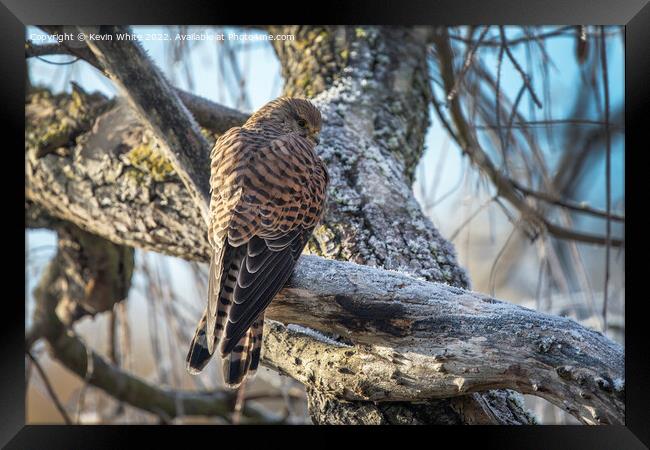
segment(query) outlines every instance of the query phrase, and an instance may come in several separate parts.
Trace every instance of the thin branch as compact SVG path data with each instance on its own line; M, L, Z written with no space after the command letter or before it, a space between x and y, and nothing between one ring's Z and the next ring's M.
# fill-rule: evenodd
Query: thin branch
M465 220L460 224L455 231L450 234L449 240L453 242L463 228L472 221L475 217L495 200L495 197L492 197L481 205Z
M60 413L64 420L67 425L71 425L73 423L54 390L51 384L47 375L37 359L33 355L28 349L26 353L33 365L37 370L41 378L44 383L46 389L55 406Z
M59 300L59 292L54 288L56 281L61 275L60 266L55 259L48 265L34 294L36 305L35 325L30 334L38 330L37 338L45 338L49 343L52 356L64 366L90 385L101 389L117 400L143 410L170 418L193 415L230 417L235 394L230 391L217 391L205 392L172 390L152 384L126 372L112 364L85 344L81 338L66 328L57 316L56 307ZM276 423L279 419L251 401L247 403L241 412L248 422ZM36 365L35 360L26 349L28 355ZM68 418L65 423L72 423ZM53 397L55 404L59 401Z
M77 405L76 423L81 423L81 415L83 410L85 406L85 400L89 385L91 379L94 372L94 367L93 360L90 353L86 352L86 366L87 368L85 376L83 378L83 385L80 390ZM116 366L118 364L112 363Z
M109 352L108 350L109 357L112 363L117 366L119 365L118 348L119 345L117 335L117 322L118 324L116 309L117 311L117 303L113 305L113 309L109 313L108 334L108 338Z
M474 164L487 174L496 188L499 195L504 197L519 210L525 221L534 226L540 226L556 238L572 240L586 243L604 245L607 241L605 237L566 228L555 224L546 219L539 211L528 204L514 187L509 178L505 177L494 165L487 154L481 147L476 136L472 132L466 121L457 98L450 103L452 117L456 130L453 136L463 150L470 158ZM453 70L451 60L451 49L445 32L435 38L434 43L436 47L440 69L446 89L450 89L453 84ZM614 247L623 245L623 239L613 238L609 241Z
M556 196L543 192L533 190L521 185L516 181L511 179L511 182L515 188L523 193L527 196L530 196L558 206L572 210L579 213L589 214L594 216L621 222L625 222L625 217L617 214L613 213L590 207L587 205L572 202L568 200L564 200Z
M506 133L504 141L505 143L505 147L503 150L504 157L504 161L506 164L506 169L508 166L508 151L512 133L512 125L517 112L517 109L525 91L525 87L523 85L519 91L516 98L511 110L511 113L509 117L508 122L506 129ZM500 105L497 105L498 110L500 110Z
M490 28L489 26L486 26L483 31L479 36L478 40L467 50L464 63L461 69L456 78L454 85L449 93L447 97L447 101L451 101L456 95L458 91L460 85L465 75L471 66L476 52L485 35L486 35Z
M495 106L496 116L497 132L499 136L500 149L504 154L504 164L506 168L506 173L508 170L508 160L505 154L504 147L505 149L504 139L501 124L501 109L500 107L502 91L501 86L501 77L503 61L503 57L505 49L505 45L502 45L499 50L497 66L496 86L495 93Z
M198 415L205 416L216 416L228 418L231 412L231 405L234 400L232 392L226 391L200 392L192 391L179 391L152 385L139 378L124 372L111 364L83 343L77 336L63 333L53 344L53 351L56 358L69 369L82 378L87 378L87 359L91 360L94 367L92 374L89 378L89 383L103 390L116 399L122 401L140 409L156 414L162 412L172 419L177 417ZM275 422L275 419L257 407L248 404L243 413L248 418L254 421L269 422Z
M506 240L501 248L497 254L492 264L489 275L489 289L491 295L495 295L496 271L497 266L508 245L518 229L519 225L519 221L514 224L514 225Z
M562 125L568 124L573 125L585 125L604 126L604 122L595 120L581 119L553 119L551 120L531 120L519 121L511 125L512 128L524 128L532 126ZM478 129L498 128L497 125L486 124L482 125L474 125L473 128ZM622 132L624 131L622 127L616 127L616 131Z
M248 119L248 115L237 110L226 107L199 96L176 88L175 91L183 103L201 126L215 133L223 133L233 127L242 125Z
M246 121L249 116L242 112L219 104L178 88L172 88L200 125L216 133L222 133L235 126L239 126ZM25 44L26 58L50 55L71 55L83 60L98 70L105 76L109 76L107 72L87 46L75 46L67 45L67 41L60 43L35 45L28 40ZM56 27L42 27L47 30L54 31Z
M533 36L523 36L505 41L509 45L516 45L529 42L532 40L540 39L544 39L566 35L572 31L573 27L571 26L564 26L548 32ZM460 41L466 44L470 44L475 42L473 39L469 39L459 35L453 34L449 34L450 39ZM483 45L494 47L499 47L503 45L503 41L500 39L495 39L493 40L483 40Z
M247 380L244 381L237 390L233 410L232 419L232 423L236 425L240 423L241 417L241 411L248 399L245 397L245 393L247 385Z
M541 109L543 105L535 93L530 81L530 77L523 69L515 58L506 42L505 34L503 26L499 27L500 32L501 40L507 55L514 66L521 76L523 81L531 96L536 105Z
M524 44L533 41L538 41L545 40L549 38L567 36L573 34L574 25L558 27L557 29L535 35L527 35L507 40L507 45L511 46L515 45ZM469 39L461 35L455 34L450 34L450 39L457 41L460 41L466 44L471 44L477 42L473 39ZM492 40L483 40L483 45L493 47L498 47L502 45L502 39L494 39ZM598 36L598 33L594 33L586 32L586 36ZM607 35L620 34L615 32L609 32Z
M25 46L25 55L27 58L34 57L40 57L48 55L71 55L83 60L100 71L105 74L104 70L101 66L96 58L87 46L69 45L67 40L60 43L34 45L32 41L26 41ZM60 31L60 27L52 26L41 26L42 29L49 33L56 33Z
M606 211L607 215L606 228L605 276L604 283L604 297L602 314L603 316L603 324L604 330L607 330L607 317L608 295L610 272L610 249L612 244L611 233L611 139L609 126L610 106L608 79L607 54L605 34L605 27L601 25L601 60L603 87L604 91L605 115L606 154L605 163L606 161Z

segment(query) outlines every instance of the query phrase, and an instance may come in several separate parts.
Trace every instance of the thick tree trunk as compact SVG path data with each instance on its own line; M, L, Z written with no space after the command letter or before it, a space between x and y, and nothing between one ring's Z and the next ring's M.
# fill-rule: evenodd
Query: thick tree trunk
M310 27L292 26L271 30L278 33L296 35L296 40L274 41L285 79L285 94L313 98L323 114L325 126L322 133L324 145L318 147L321 157L326 161L331 178L329 208L309 247L313 254L404 272L430 281L438 281L465 288L470 286L464 270L458 265L452 245L441 236L419 207L412 193L413 174L424 148L424 136L429 125L430 85L428 74L426 45L430 30L423 28L366 27ZM414 422L426 417L434 423L471 423L472 419L461 417L453 406L459 400L441 400L427 406L403 404L391 405L392 414L385 414L382 406L366 402L339 402L336 397L309 390L309 407L315 423L401 423L396 417L419 417ZM422 416L423 409L432 411Z
M323 224L316 232L310 250L315 254L403 272L428 280L443 282L465 288L469 282L464 270L458 265L453 247L443 238L424 215L412 194L411 184L415 167L423 151L424 138L429 122L430 87L426 58L426 30L393 28L287 27L276 32L295 34L296 41L275 41L286 81L285 94L311 96L324 115L323 144L316 148L327 164L331 179L328 208Z

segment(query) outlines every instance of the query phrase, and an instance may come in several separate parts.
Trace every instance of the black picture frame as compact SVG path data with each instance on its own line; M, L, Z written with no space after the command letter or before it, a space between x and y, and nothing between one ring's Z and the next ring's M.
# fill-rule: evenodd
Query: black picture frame
M397 434L400 441L409 432L407 445L416 445L412 439L431 441L430 445L443 445L443 436L456 441L453 446L473 439L482 448L610 448L614 449L643 448L650 444L650 406L647 342L645 337L646 317L642 311L647 295L642 295L644 278L635 274L647 268L647 262L634 264L635 255L648 261L643 242L644 214L642 208L635 208L635 200L643 201L648 188L643 185L644 164L641 159L648 148L647 136L650 97L650 5L647 0L555 0L427 1L423 0L379 1L329 1L318 5L305 2L220 2L195 0L179 2L168 0L149 1L3 0L0 6L1 92L0 122L7 127L2 140L4 168L2 175L4 206L12 208L3 216L4 248L13 253L4 255L4 307L0 316L3 349L0 358L0 443L10 448L122 448L134 446L140 438L146 438L147 448L177 437L187 444L200 446L199 439L222 439L226 432L242 440L251 438L250 428L195 426L176 427L120 426L63 426L25 425L24 332L24 307L18 287L20 254L24 256L24 241L13 236L24 235L19 218L24 207L24 191L20 191L19 150L24 144L24 94L25 66L24 43L26 25L168 24L321 23L406 25L514 24L545 25L578 24L625 25L625 79L626 241L636 244L625 254L627 302L625 320L626 426L571 426L469 427L460 432L457 427L436 427L434 434L428 427L402 428L312 427L257 427L255 431L286 434L291 441L306 445L295 433L308 440L311 433L343 432L349 439L351 430L384 439L386 434Z

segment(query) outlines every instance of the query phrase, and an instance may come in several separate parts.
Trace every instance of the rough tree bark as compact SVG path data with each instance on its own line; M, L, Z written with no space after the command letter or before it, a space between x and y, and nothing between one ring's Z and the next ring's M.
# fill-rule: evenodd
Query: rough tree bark
M323 143L318 150L328 166L331 179L329 207L322 226L317 229L309 249L314 254L395 270L428 280L442 282L461 287L469 287L469 281L463 269L458 265L452 245L442 237L423 213L412 193L413 174L424 148L424 137L429 124L430 86L427 63L427 42L431 32L428 28L356 27L311 27L291 26L270 30L274 33L296 35L296 40L275 41L274 45L282 66L285 94L312 97L324 116ZM358 404L363 410L374 409L375 414L349 415L353 405L341 403L336 409L336 399L310 395L310 410L315 423L376 423L372 416L382 417L381 423L394 423L376 405ZM405 417L414 416L403 407ZM456 417L442 421L460 420Z
M285 94L312 97L324 116L323 143L317 149L327 164L331 179L328 208L323 224L317 231L311 251L320 255L404 272L425 279L467 287L469 282L464 270L458 265L453 247L443 238L424 215L412 194L411 184L416 165L424 149L424 137L429 124L430 85L426 60L427 30L394 28L286 27L272 32L295 34L296 41L276 41L276 48L286 81Z
M327 349L330 338L312 333L313 340L322 342L306 348L300 341L292 341L292 335L277 343L277 333L267 333L266 350L276 347L286 355L278 369L305 384L313 386L322 394L334 395L347 400L396 401L421 401L496 388L508 388L542 397L572 413L586 423L618 423L624 412L624 388L623 355L620 347L600 333L586 329L573 320L542 313L496 300L487 296L444 284L424 282L393 272L387 273L359 265L328 261L312 256L304 256L289 284L267 310L271 318L317 330L325 330L345 338ZM310 334L308 329L297 327L294 335Z
M467 277L456 261L453 249L424 217L409 189L414 166L420 154L427 120L428 88L423 30L378 29L370 27L340 31L332 29L284 30L297 35L298 40L277 49L284 66L294 64L291 73L315 76L287 84L298 90L308 88L326 117L321 156L327 161L332 177L330 210L310 246L311 252L401 271L424 280L440 281L459 288L468 287ZM54 96L40 90L26 103L26 198L53 215L120 244L136 246L193 260L206 261L208 253L205 227L199 211L168 160L161 157L157 141L124 104L82 94ZM323 380L332 383L343 374L322 372L319 386L300 374L301 367L282 345L271 345L271 339L310 352L325 345L332 353L347 341L326 343L271 322L265 345L265 364L279 368L309 385L311 413L317 423L420 423L434 420L443 423L526 423L530 421L514 395L507 391L459 396L465 392L456 385L444 393L455 398L439 400L403 396L388 405L374 402L372 397L318 389ZM302 324L341 334L353 342L359 355L381 355L386 343L367 341L366 325L402 329L406 333L424 333L431 326L428 342L444 338L450 330L435 333L435 311L423 313L430 321L419 318L424 330L413 329L409 321L393 323L386 316L369 314L375 306L359 307L335 317L342 329L313 317ZM455 324L462 334L465 315L480 315L477 308L462 309L468 298L494 315L484 329L472 329L494 345L499 343L486 337L503 323L497 321L501 306L460 288L456 294L448 291L451 301L461 300ZM426 373L435 372L435 367L446 366L438 379L481 379L482 373L471 372L478 359L447 363L435 361ZM332 55L331 69L304 69L299 56L308 50ZM504 384L478 384L466 383L467 392L494 387L513 387L526 391L516 380L526 380L526 373L512 369ZM605 375L602 392L607 392L622 373L622 349L612 348L611 371ZM585 377L572 377L572 367L559 371L570 376L552 376L551 391L559 392L568 384L584 382ZM292 298L284 294L270 316L286 322L300 322L281 305ZM563 406L587 423L597 422L595 415L583 409L591 400L580 397L578 410ZM623 421L615 393L612 399L601 393L616 412L615 423ZM318 305L341 304L331 292L318 300ZM579 361L574 353L565 354L557 349L564 357L558 362ZM398 362L384 363L387 379ZM305 290L301 301L313 302L316 297ZM308 259L301 262L298 270L315 266ZM545 319L534 315L533 324L542 326ZM586 364L597 371L602 367L590 360ZM526 360L520 364L525 370L535 365ZM588 343L601 341L587 332ZM549 365L540 373L551 374L555 368ZM354 301L338 298L346 305L360 305ZM426 404L402 403L404 399L420 401ZM372 306L373 296L361 296ZM405 284L425 282L406 278ZM527 352L535 353L533 341ZM470 372L462 372L464 363ZM489 349L479 344L475 349Z

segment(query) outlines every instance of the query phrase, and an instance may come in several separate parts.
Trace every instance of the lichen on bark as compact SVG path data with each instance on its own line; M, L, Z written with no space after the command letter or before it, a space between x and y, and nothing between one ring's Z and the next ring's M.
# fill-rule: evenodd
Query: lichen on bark
M275 31L295 35L296 41L275 41L274 45L282 66L285 79L284 94L311 97L324 116L323 143L317 149L328 166L331 179L327 212L308 247L309 251L318 255L401 271L426 280L439 281L462 287L469 287L469 279L457 262L454 249L438 232L424 215L413 196L411 188L415 167L423 151L425 134L429 124L428 107L431 96L426 61L425 31L419 28L365 27L286 27Z
M323 114L322 144L317 147L320 157L327 163L330 179L328 206L321 224L310 241L306 251L321 256L399 271L424 280L441 282L467 289L471 284L465 270L458 264L453 246L443 238L424 214L413 196L412 185L415 169L424 149L424 138L428 127L431 92L428 75L426 42L429 30L417 27L308 27L292 26L272 28L272 32L296 35L296 40L273 41L285 78L284 94L311 98ZM470 422L471 414L466 418L450 409L450 405L463 401L476 406L483 398L467 397L432 401L430 405L391 404L388 408L357 402L345 402L322 393L310 392L309 397L311 415L316 423L417 423L428 410L429 423ZM446 411L445 418L433 418L435 411ZM529 423L525 414L516 413L523 423ZM409 416L409 420L392 422L392 418ZM499 398L494 401L501 407L505 400Z
M118 243L145 248L167 254L206 261L209 254L204 223L183 184L166 160L158 151L158 143L147 128L137 119L122 99L109 100L102 96L94 96L85 120L73 121L69 139L47 153L42 153L40 144L50 125L66 117L75 117L69 112L75 108L73 95L63 93L55 95L45 91L34 91L26 99L25 183L26 197L31 200L38 199L38 204L56 218L73 222L83 229Z
M90 127L95 116L110 105L104 96L98 93L88 94L77 85L73 84L72 94L52 94L48 89L37 87L31 87L28 94L30 107L26 112L26 123L32 127L26 127L25 134L26 146L36 149L36 157L42 157L51 152L64 148L74 141L76 137Z

